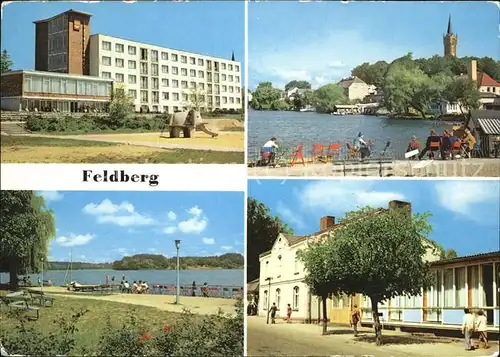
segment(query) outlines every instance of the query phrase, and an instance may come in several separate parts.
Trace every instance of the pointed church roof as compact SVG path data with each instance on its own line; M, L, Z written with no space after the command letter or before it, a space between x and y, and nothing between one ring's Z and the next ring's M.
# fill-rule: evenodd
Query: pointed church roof
M451 15L450 13L449 18L447 32L448 36L449 35L453 34L452 30Z
M234 51L232 51L231 61L235 61L235 58Z

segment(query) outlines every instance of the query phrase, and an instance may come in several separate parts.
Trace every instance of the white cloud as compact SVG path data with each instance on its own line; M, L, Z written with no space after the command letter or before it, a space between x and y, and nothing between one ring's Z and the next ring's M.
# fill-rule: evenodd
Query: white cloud
M55 239L56 243L61 246L68 247L79 246L84 245L88 243L93 239L95 238L95 235L90 234L80 235L71 234L68 236L60 236Z
M232 248L233 250L233 246L229 246L225 245L226 246L221 246L221 248L227 251L231 250Z
M249 46L249 63L250 83L252 88L260 82L272 80L274 87L279 83L287 83L290 79L311 81L314 88L329 82L338 82L341 78L349 76L352 69L363 62L375 62L379 60L391 61L406 54L409 49L396 47L388 43L373 41L367 41L360 33L353 30L328 33L314 37L306 36L295 36L293 41L265 41L254 42L250 41ZM259 25L257 20L254 25Z
M301 217L300 218L300 213L296 210L292 210L286 206L283 202L279 201L276 208L277 213L278 213L285 223L287 223L300 229L304 227L304 223Z
M372 189L374 183L366 181L348 181L327 180L323 181L315 181L307 185L303 191L299 193L299 199L304 209L319 208L329 210L335 210L348 211L363 206L386 207L388 202L392 200L404 200L405 196L401 193L388 191L377 191Z
M200 209L197 205L187 210L188 213L197 217L199 216L203 213L202 209Z
M440 181L435 184L435 189L438 201L441 206L446 209L453 212L464 215L469 215L475 212L476 205L487 202L498 202L498 198L500 195L500 182L496 181Z
M203 211L197 206L195 206L186 211L193 216L186 220L179 222L177 227L181 232L186 233L190 233L199 234L206 229L208 223L208 219L203 215Z
M93 203L89 203L83 208L83 212L94 215L109 215L114 214L118 212L125 212L132 213L136 210L133 205L125 201L119 204L114 204L108 199L104 199L100 204Z
M43 191L39 192L40 197L41 195L45 200L46 202L57 201L59 201L63 199L64 195L61 193L57 191Z
M177 227L175 226L170 226L168 227L167 227L162 231L166 234L172 234L176 232L177 231Z
M155 220L151 218L142 215L138 213L134 213L130 215L115 216L111 215L107 215L98 217L97 222L100 223L109 223L124 227L133 226L144 226L151 225L155 224Z
M170 211L167 214L167 218L172 221L175 221L177 219L177 215L174 213L176 212Z
M203 243L207 245L211 245L215 244L215 239L213 238L203 237L202 240Z
M97 223L108 223L117 225L122 227L139 226L147 226L156 224L155 220L140 213L136 212L135 208L131 203L124 201L118 204L113 203L110 199L104 199L100 204L90 203L83 208L83 212L90 215L97 216Z

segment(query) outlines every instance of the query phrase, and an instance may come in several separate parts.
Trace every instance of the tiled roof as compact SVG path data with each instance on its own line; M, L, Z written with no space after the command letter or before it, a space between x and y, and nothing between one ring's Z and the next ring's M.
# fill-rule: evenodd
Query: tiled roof
M344 88L344 89L348 88L354 83L362 83L366 84L364 81L359 78L355 76L355 77L346 78L341 80L338 84Z
M495 80L488 75L487 73L483 72L478 72L477 80L478 86L498 87L500 87L500 83Z
M500 261L500 251L493 251L495 252L490 252L471 255L459 257L451 259L442 260L434 262L431 263L432 266L452 264L452 263L465 262L479 261L488 259L492 259Z

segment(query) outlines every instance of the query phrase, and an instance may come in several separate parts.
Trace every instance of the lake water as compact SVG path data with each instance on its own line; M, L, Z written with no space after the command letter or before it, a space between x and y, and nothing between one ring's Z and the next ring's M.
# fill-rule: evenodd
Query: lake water
M104 284L106 275L110 277L115 276L115 283L120 283L123 274L129 282L143 280L147 281L150 286L154 284L176 284L176 270L151 270L123 271L102 269L88 270L73 270L71 274L71 280L76 281L81 284ZM210 285L216 285L242 287L244 284L244 270L233 269L229 270L180 270L180 285L190 285L194 280L199 287L206 282ZM52 280L54 285L61 285L65 283L70 281L70 277L66 270L44 271L43 280ZM0 273L1 282L9 282L9 275L6 273ZM34 274L30 275L31 283L36 284L37 280L40 275Z
M254 159L259 156L261 146L272 137L277 136L278 144L283 143L289 146L296 146L303 143L305 155L309 155L313 144L322 144L326 146L333 143L352 143L358 132L362 132L367 140L372 140L374 145L374 152L380 153L384 148L387 141L391 140L390 156L397 158L403 158L409 141L413 135L417 136L421 142L425 142L430 130L435 129L440 133L447 128L450 128L450 124L436 121L418 120L400 120L374 116L354 115L338 116L308 112L268 111L248 111L248 151L249 159Z

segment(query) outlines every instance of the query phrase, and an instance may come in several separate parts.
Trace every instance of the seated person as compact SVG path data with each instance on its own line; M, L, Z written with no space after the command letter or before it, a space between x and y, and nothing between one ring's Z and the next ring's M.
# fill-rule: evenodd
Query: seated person
M370 156L370 150L368 146L368 143L364 140L364 136L360 131L357 136L353 141L353 145L356 151L359 151L361 155L361 159L363 159L366 157Z
M445 154L440 156L442 160L446 160L447 156L451 156L452 148L452 144L451 139L452 135L446 130L445 130L442 137L441 138L441 145L442 153L444 153Z
M415 150L420 149L420 143L418 140L417 136L414 135L408 145L406 152L409 152Z
M129 293L131 292L130 285L128 282L129 281L124 281L123 286L123 292Z
M147 283L148 282L144 281L141 286L141 292L144 293L148 293L149 288Z
M444 156L444 154L441 143L441 137L437 134L435 130L431 130L426 142L426 146L425 147L422 151L419 156L419 159L422 159L425 155L430 149L431 143L439 143L439 148L441 152L441 155ZM429 157L434 157L434 153L432 152L436 150L437 149L433 149L431 150L432 154L429 154Z
M268 164L274 162L275 154L274 149L278 149L279 148L275 141L277 141L276 137L272 137L271 140L267 141L263 146L261 149L261 158L264 159L268 160Z
M138 291L138 285L136 281L134 281L132 285L132 293L137 293Z
M468 153L472 152L473 149L476 144L476 139L469 130L466 130L465 134L464 135L461 139L462 142L465 147L466 152Z

